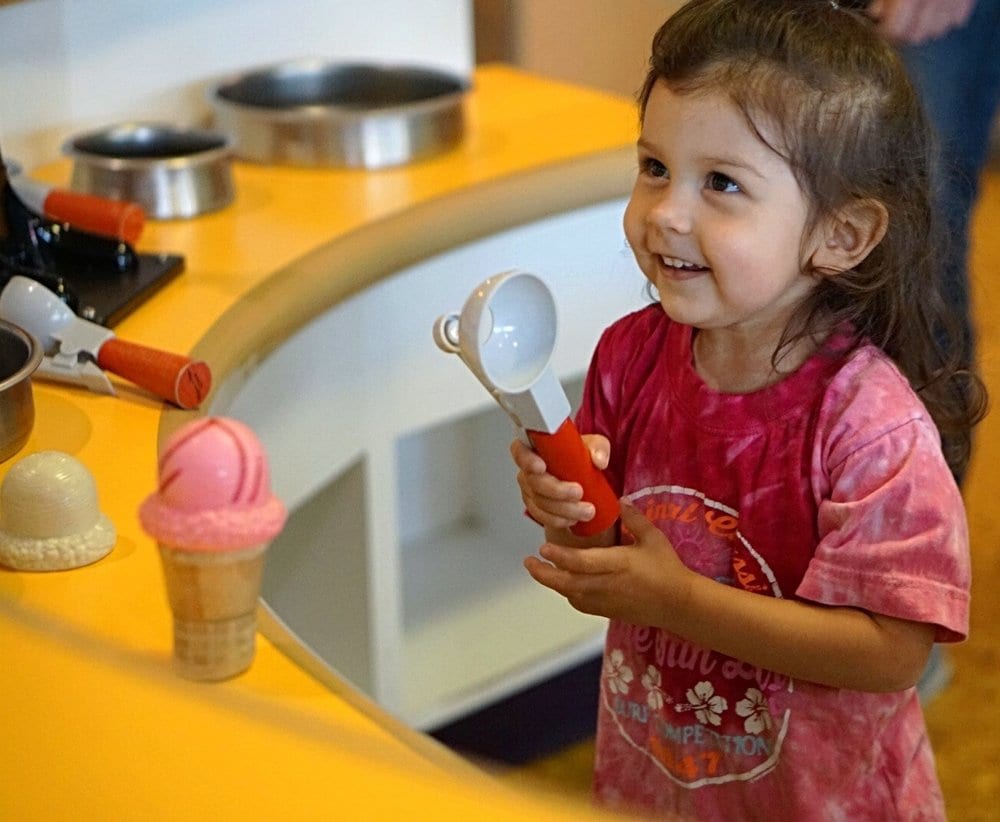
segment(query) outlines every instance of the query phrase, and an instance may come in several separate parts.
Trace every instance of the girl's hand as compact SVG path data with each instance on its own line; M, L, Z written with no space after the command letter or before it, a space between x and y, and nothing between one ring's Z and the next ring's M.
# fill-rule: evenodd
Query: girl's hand
M511 454L518 469L517 479L525 507L529 515L547 529L567 529L580 522L588 521L595 516L595 508L591 503L582 501L583 489L579 483L562 481L548 472L544 460L534 451L516 438L510 447ZM583 439L590 453L594 465L601 470L607 468L610 452L610 443L606 437L599 435L583 435Z
M566 597L571 605L582 612L626 621L635 624L667 627L687 606L694 573L682 563L666 536L635 507L623 500L621 504L622 524L633 536L634 544L609 547L575 548L546 542L539 551L541 558L531 556L525 560L525 567L536 581Z
M915 45L941 37L953 29L965 25L975 4L975 0L875 0L869 5L868 14L877 21L879 30L888 38L895 41Z

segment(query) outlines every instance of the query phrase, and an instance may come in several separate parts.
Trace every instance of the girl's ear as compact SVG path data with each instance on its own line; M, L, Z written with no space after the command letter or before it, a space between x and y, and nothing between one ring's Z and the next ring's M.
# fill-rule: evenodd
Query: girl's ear
M873 199L853 200L821 225L817 244L810 259L814 270L834 274L854 268L864 260L883 238L888 226L888 212L881 202Z

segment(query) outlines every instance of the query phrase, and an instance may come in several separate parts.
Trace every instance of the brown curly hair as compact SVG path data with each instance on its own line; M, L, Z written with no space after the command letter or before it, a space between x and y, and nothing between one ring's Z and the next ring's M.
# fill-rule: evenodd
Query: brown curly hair
M791 343L804 337L825 338L835 326L854 328L853 346L870 340L894 360L920 396L942 434L946 459L957 477L963 474L970 455L972 428L986 413L986 392L969 359L969 347L960 322L947 311L938 287L939 262L947 251L933 200L936 148L933 133L898 56L863 15L826 0L692 0L667 20L654 37L648 73L639 94L640 119L654 84L662 80L676 93L726 92L761 140L788 162L810 204L806 233L851 201L875 200L888 212L888 228L882 241L857 268L840 272L815 272L819 283L799 309L775 354L776 361Z

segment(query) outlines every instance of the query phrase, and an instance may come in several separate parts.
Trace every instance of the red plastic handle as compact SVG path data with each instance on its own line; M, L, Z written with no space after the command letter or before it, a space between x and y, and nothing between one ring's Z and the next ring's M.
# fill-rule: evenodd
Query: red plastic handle
M529 430L528 434L536 451L543 459L549 472L560 479L580 483L583 488L583 499L595 505L596 514L590 521L577 523L571 530L578 536L590 536L606 529L615 523L619 516L619 500L604 475L593 463L589 452L572 420L568 418L554 434Z
M44 212L54 219L66 222L80 229L126 241L131 244L135 244L145 225L146 214L141 205L133 202L121 201L87 194L56 189L52 189L44 200Z
M182 355L165 352L113 337L103 343L97 353L97 364L103 369L122 377L183 409L195 409L205 398L211 389L211 373L207 364Z

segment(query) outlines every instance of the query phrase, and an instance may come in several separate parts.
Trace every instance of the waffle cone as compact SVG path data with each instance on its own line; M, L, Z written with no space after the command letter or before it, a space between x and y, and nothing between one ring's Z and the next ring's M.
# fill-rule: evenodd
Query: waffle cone
M173 655L175 671L185 678L202 681L226 679L244 671L250 666L255 652L256 610L267 543L237 550L221 551L194 551L161 544L159 548L169 601L173 617Z

